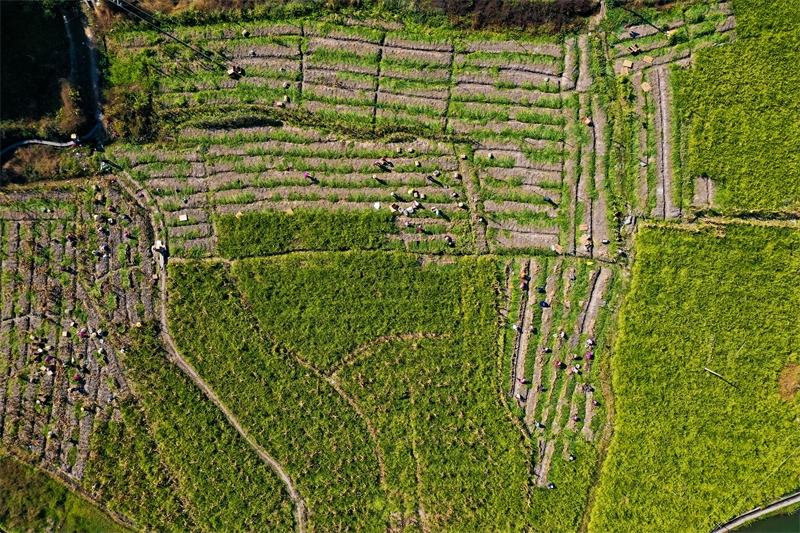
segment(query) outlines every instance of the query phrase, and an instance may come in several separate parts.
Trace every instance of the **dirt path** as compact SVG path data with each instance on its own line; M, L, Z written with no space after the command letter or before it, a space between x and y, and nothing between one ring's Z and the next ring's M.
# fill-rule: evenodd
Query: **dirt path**
M657 203L653 215L665 219L680 218L681 210L675 206L673 196L673 180L671 164L672 145L671 141L670 105L668 78L668 71L666 65L652 69L651 74L655 104L655 116L658 180L656 194Z
M595 171L594 180L597 199L592 201L591 234L593 242L592 257L607 261L611 256L609 248L612 244L603 244L603 240L610 240L606 202L605 177L605 164L606 148L605 137L606 117L605 112L595 96L592 103L594 125L595 159Z
M589 18L589 29L595 29L599 27L599 25L603 18L605 18L607 6L606 5L606 0L600 0L600 8L597 14Z
M197 385L225 416L229 422L259 456L265 462L279 475L286 487L290 497L295 505L296 517L298 532L303 533L307 530L306 523L306 505L290 477L279 463L273 458L246 433L238 421L194 369L180 355L168 330L167 313L167 296L166 292L167 280L167 270L163 268L159 270L160 310L158 316L160 324L160 337L172 361ZM128 176L121 177L118 181L131 197L135 199L149 214L154 233L157 226L151 210L141 200L137 195L137 187Z
M601 304L605 304L603 298L607 285L613 274L612 269L601 267L599 271L593 280L590 278L592 285L589 300L586 307L586 311L580 319L580 332L583 334L593 335L598 314Z
M375 444L375 452L379 469L379 476L382 487L387 490L385 466L378 439L378 435L371 421L365 414L353 397L347 394L340 386L335 375L328 376L318 375L321 377L333 387L339 394L343 398L348 402L353 409L361 418L365 423L367 429Z
M351 362L363 353L380 344L399 341L403 341L419 339L424 339L445 338L450 336L450 334L427 333L410 333L406 334L397 334L381 336L357 348L348 354L327 373L323 373L326 379L333 377L339 372L343 366Z

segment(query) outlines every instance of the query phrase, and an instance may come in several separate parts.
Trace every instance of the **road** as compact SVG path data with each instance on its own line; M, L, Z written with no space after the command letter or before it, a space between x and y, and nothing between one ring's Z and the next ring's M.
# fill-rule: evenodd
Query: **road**
M732 531L746 523L757 519L767 514L771 513L800 502L800 492L782 498L773 503L761 508L754 509L737 517L731 521L714 529L711 533L727 533Z

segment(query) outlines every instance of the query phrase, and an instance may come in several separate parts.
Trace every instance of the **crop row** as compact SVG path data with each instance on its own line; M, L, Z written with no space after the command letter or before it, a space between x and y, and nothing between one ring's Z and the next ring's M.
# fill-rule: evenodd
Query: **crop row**
M128 68L125 62L149 64L150 73L158 76L162 94L158 98L167 108L177 111L188 106L219 104L272 104L279 99L290 106L299 103L316 113L335 110L354 123L376 123L379 110L385 125L402 125L404 117L424 116L433 119L445 116L450 92L457 101L487 101L551 107L553 98L546 94L559 91L561 46L537 48L538 52L529 52L513 43L487 43L483 50L480 43L473 43L460 55L451 48L443 50L390 39L384 43L339 36L335 30L301 37L294 35L268 35L229 40L209 39L189 40L210 55L216 64L188 49L180 49L173 43L165 43L156 38L138 39L130 33L118 36L119 45L111 45L119 63L112 67L121 72ZM229 80L218 70L221 63L237 63L245 68L245 75L237 80ZM149 42L149 48L127 48L123 42ZM198 28L188 32L197 36Z

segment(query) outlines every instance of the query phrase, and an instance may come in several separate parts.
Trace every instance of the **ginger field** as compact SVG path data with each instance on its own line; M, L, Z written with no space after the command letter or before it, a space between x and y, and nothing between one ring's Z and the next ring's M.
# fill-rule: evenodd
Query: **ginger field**
M796 15L779 0L606 2L562 32L493 28L410 1L307 4L265 2L238 8L117 0L84 3L64 28L80 30L69 57L89 58L97 95L79 95L99 120L95 136L56 150L76 171L0 187L0 467L9 474L0 480L0 529L11 531L330 532L709 533L749 511L784 502L800 485L799 245L797 172ZM22 145L2 155L3 170L48 163Z

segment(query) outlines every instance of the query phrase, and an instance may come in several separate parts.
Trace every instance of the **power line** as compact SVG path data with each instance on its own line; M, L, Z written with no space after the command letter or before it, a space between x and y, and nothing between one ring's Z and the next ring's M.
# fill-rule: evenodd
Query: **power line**
M226 68L226 64L217 61L200 50L182 40L163 30L156 24L144 17L124 6L136 7L124 0L108 0L112 3L123 9L128 13L140 19L160 33L170 38L193 51L213 64ZM206 69L210 71L214 69ZM137 7L136 9L142 10Z

